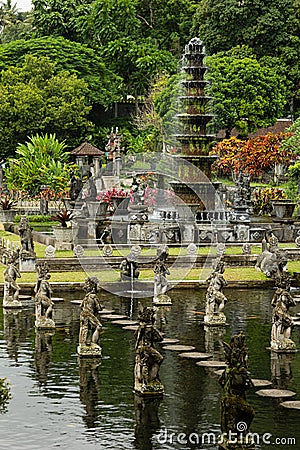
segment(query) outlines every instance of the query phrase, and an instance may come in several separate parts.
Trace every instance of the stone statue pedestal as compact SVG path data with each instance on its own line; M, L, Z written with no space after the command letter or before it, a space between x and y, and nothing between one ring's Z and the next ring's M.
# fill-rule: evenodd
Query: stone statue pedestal
M19 309L23 307L22 303L18 300L14 300L11 296L7 297L4 296L3 301L3 308L9 308L16 309L20 308Z
M154 296L153 299L153 304L157 306L168 306L172 305L172 301L170 297L168 295L164 294L159 294L158 296Z
M32 256L25 256L21 255L19 261L19 268L20 272L35 272L36 270L36 258Z
M100 346L99 345L95 343L91 343L90 345L86 345L80 344L77 346L77 354L81 357L101 357L102 355L102 350Z
M35 327L38 329L45 329L43 330L50 329L55 329L55 324L54 320L43 316L35 319Z
M164 387L161 382L157 380L154 382L146 384L141 384L136 380L134 388L134 393L140 396L147 397L156 397L163 396L164 392Z
M288 338L282 338L284 339L271 340L270 350L277 353L293 353L297 352L296 343L295 345L294 341Z
M204 317L204 321L205 325L210 326L226 326L226 317L224 313L220 312L221 313L206 314Z

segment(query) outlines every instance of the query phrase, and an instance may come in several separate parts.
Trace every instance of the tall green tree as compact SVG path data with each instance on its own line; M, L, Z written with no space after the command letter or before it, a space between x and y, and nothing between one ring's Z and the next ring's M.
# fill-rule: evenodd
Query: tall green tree
M260 127L266 127L275 123L277 118L283 114L287 99L287 94L286 81L283 76L278 74L271 68L263 65L253 56L244 56L250 51L245 48L241 48L225 53L216 54L207 58L206 63L209 67L208 78L211 83L211 93L214 99L215 124L218 130L224 128L226 131L226 137L230 137L231 131L234 127L244 136Z
M55 64L45 57L38 58L27 55L23 66L19 68L13 67L1 72L0 79L0 145L3 155L13 155L17 144L26 140L27 136L37 132L41 133L56 133L58 138L62 140L66 139L68 144L72 145L82 139L93 126L86 118L90 110L85 97L88 93L88 86L83 80L79 80L77 76L66 71L55 72Z

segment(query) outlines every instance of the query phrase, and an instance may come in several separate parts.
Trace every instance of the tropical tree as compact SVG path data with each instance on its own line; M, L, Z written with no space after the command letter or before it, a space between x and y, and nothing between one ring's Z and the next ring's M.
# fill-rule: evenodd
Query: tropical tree
M275 166L279 164L285 165L289 165L290 161L293 156L292 151L281 146L282 142L288 135L285 133L268 133L268 134L247 140L242 140L235 137L221 141L213 148L211 153L219 156L214 168L223 174L228 175L242 171L249 174L251 178L256 178L268 172L274 172Z
M66 143L58 140L54 134L37 135L30 138L26 143L18 145L16 151L16 157L8 160L8 168L5 169L5 176L9 189L15 190L24 191L31 195L39 194L42 185L47 185L52 190L58 193L64 190L68 184L71 169L74 169L74 164L69 164L69 154L66 150Z
M92 125L87 119L90 108L86 103L85 95L89 92L86 83L66 71L55 72L55 65L46 57L37 58L27 55L23 66L19 68L13 67L1 72L0 79L0 144L2 151L2 155L13 155L18 142L25 142L27 136L33 133L51 133L55 132L60 140L67 139L68 145L73 145L85 136L88 131L92 129Z
M233 49L229 52L225 53L216 54L207 58L206 64L211 68L207 76L211 83L211 93L214 98L215 125L217 129L226 129L226 138L230 137L231 131L234 127L244 135L254 131L258 128L272 126L283 113L287 100L287 90L286 81L282 75L277 74L275 70L267 66L262 65L254 56L243 56L248 49L242 48L240 49Z

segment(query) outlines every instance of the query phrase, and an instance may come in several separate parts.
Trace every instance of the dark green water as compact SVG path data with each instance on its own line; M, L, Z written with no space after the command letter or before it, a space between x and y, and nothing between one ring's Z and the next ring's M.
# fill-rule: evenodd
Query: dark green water
M7 377L11 384L12 398L8 405L8 411L0 415L0 449L25 450L46 449L114 449L168 450L173 449L218 449L216 444L202 444L203 433L213 433L217 435L220 431L220 389L217 376L211 371L196 366L195 362L180 358L176 352L163 351L165 356L160 375L165 387L165 397L159 402L141 402L132 394L134 358L134 334L104 320L101 340L103 356L100 365L86 361L80 363L76 354L79 326L79 307L66 302L55 304L55 319L57 327L55 334L46 338L34 331L34 306L29 306L16 315L0 310L0 377ZM273 291L227 290L226 294L229 300L226 310L229 325L224 334L214 335L201 326L202 316L193 313L204 309L204 290L185 291L172 291L173 306L166 313L167 324L162 325L166 336L178 338L181 344L192 344L200 351L214 351L216 359L223 358L222 339L229 341L231 334L243 330L246 334L249 350L250 370L253 377L272 380L275 385L291 389L298 393L295 399L300 399L300 353L290 359L272 360L268 350L271 322L270 300ZM283 409L279 401L260 397L252 390L248 395L248 399L255 409L256 415L250 430L262 436L267 433L273 436L265 438L273 444L265 444L261 441L257 449L300 449L300 411ZM133 311L133 317L137 316L138 302L103 293L102 302L106 308L112 307L118 312L128 315ZM293 338L300 349L300 327L295 327ZM296 445L287 445L283 439L296 438ZM276 437L282 440L278 445L274 444ZM293 312L300 310L300 303ZM142 303L151 303L146 298Z

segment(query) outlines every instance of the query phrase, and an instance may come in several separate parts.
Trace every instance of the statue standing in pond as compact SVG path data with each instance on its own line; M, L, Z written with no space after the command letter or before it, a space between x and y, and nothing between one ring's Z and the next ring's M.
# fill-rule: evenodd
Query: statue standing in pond
M211 274L206 280L209 284L206 295L206 309L204 319L205 325L221 325L221 326L226 324L226 317L223 311L226 303L227 299L223 292L223 287L227 285L227 283L223 275L225 270L225 264L220 260L217 265L217 266Z
M139 327L137 331L136 346L135 377L135 384L134 388L136 393L140 395L150 396L151 395L162 395L164 391L164 388L159 378L159 374L160 366L163 360L163 356L155 348L155 343L164 340L161 334L154 325L154 311L152 307L145 307L140 309L139 316Z
M53 302L51 298L52 291L50 285L49 280L51 276L46 265L37 266L38 277L37 282L35 288L35 314L36 316L35 325L37 329L55 329L55 323L52 317L53 315Z
M275 283L276 289L272 299L271 304L273 306L271 336L271 343L270 347L272 351L279 353L287 353L296 351L296 345L291 338L291 333L294 323L289 312L289 308L295 306L296 304L290 292L291 282L291 277L286 268L284 263L279 265L275 277Z
M167 246L163 244L158 250L158 260L154 267L154 294L153 301L155 304L159 304L163 305L168 304L168 305L172 303L171 298L166 294L168 287L168 281L166 276L171 275L167 265L167 261L169 250Z
M248 350L245 344L245 335L242 333L232 336L230 344L224 342L225 356L227 367L221 376L219 381L223 389L221 400L221 426L222 434L219 441L220 448L225 449L254 449L255 447L248 435L250 426L254 417L254 408L246 401L246 391L253 386L252 380L248 371ZM235 444L230 440L230 436L236 436ZM240 427L243 423L243 429Z
M80 305L81 309L80 320L79 343L77 349L77 353L81 356L101 356L101 348L99 345L100 334L102 327L101 323L97 316L103 308L97 295L100 289L100 284L98 278L94 277L90 277L85 280L84 289L86 294Z
M32 232L32 228L29 224L28 220L26 216L22 216L18 229L20 237L21 245L22 249L21 250L21 257L30 257L34 258L36 257L34 249L34 245Z
M18 308L22 307L22 303L19 300L19 286L16 279L21 277L21 276L17 266L17 262L19 258L19 251L13 251L11 250L6 252L6 262L7 266L4 272L4 288L3 307L8 308Z

